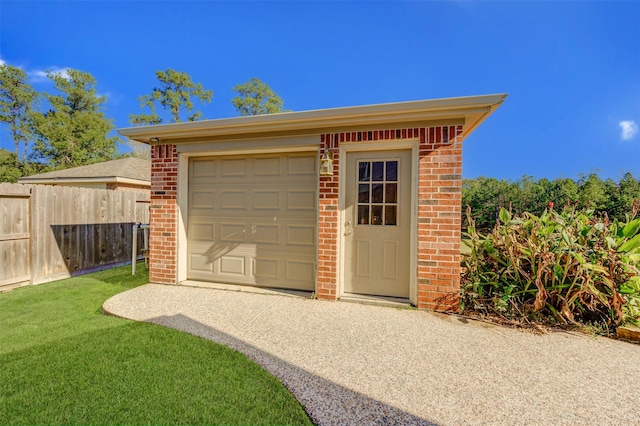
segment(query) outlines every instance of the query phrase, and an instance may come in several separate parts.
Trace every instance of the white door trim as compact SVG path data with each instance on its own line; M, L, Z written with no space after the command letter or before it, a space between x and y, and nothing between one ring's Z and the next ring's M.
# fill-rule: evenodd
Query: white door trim
M413 138L399 141L364 143L360 142L348 143L341 143L339 150L340 165L339 188L339 233L338 282L337 292L340 297L344 295L345 265L345 228L346 168L347 152L361 152L403 150L411 149L411 185L411 201L410 264L410 302L416 306L417 303L417 228L418 208L417 204L418 188L419 138Z

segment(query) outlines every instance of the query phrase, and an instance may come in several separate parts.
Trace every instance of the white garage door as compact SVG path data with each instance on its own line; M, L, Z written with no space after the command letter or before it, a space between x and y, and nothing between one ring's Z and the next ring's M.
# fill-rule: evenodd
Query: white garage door
M191 159L189 165L188 254L188 279L304 290L315 290L317 202L317 163L315 154L295 153L291 154L226 156Z

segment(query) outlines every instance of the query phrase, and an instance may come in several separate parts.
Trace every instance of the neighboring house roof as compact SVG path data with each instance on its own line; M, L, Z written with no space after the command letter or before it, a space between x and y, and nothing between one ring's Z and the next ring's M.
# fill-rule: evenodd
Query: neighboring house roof
M125 158L66 169L38 174L20 178L19 183L42 183L46 184L65 183L122 183L138 185L150 186L151 165L149 160L132 157Z
M448 120L463 125L463 136L467 136L497 108L501 105L507 96L506 94L476 96L416 101L305 111L280 113L157 125L118 129L119 133L131 139L148 144L224 140L235 138L249 138L253 135L317 134L329 129L352 128L356 126L373 126L404 123L409 124Z

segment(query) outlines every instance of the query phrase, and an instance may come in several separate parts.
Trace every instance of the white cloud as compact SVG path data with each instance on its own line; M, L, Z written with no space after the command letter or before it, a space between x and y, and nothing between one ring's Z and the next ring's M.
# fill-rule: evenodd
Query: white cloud
M3 61L0 57L0 66L7 64L5 63L7 62Z
M620 121L619 125L621 129L621 140L631 140L638 132L639 128L635 121L630 120Z
M28 72L30 78L32 82L36 83L45 81L47 80L47 76L45 71L37 70L33 71Z
M68 68L63 68L65 69L53 70L52 72L53 74L57 74L61 76L63 78L68 80L70 77L68 73Z
M47 81L48 77L47 76L47 71L43 70L34 70L28 72L29 75L32 82L37 83ZM49 70L52 74L56 74L66 79L69 79L68 68L62 68L54 67Z

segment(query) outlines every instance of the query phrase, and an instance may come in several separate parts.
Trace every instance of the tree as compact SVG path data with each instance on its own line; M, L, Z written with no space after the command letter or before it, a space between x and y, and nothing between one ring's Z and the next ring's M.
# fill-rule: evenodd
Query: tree
M69 69L66 74L47 72L48 76L53 82L58 94L44 94L50 105L50 110L44 113L35 114L35 127L36 141L33 156L39 160L44 160L56 170L110 160L116 158L118 137L108 135L114 128L113 122L100 110L106 100L106 96L98 96L95 87L96 81L90 73Z
M9 182L13 183L17 182L20 177L27 176L34 174L42 173L50 170L47 165L39 163L25 161L21 162L17 161L17 157L15 153L9 151L4 149L0 149L0 182Z
M581 176L578 182L579 196L579 200L582 206L588 207L600 212L606 210L607 204L607 184L598 177L596 173L591 173L587 176Z
M0 66L0 121L8 125L10 133L14 141L15 155L15 161L19 163L20 143L23 147L23 153L22 162L26 162L27 150L28 144L32 137L33 130L32 125L32 112L34 104L38 98L38 94L27 82L27 74L22 70L13 66L4 64Z
M501 208L511 209L513 203L518 200L519 190L518 184L505 180L500 180L493 178L479 177L476 179L463 179L462 208L470 207L471 211L472 217L476 222L477 229L484 230L490 229L495 225L499 212ZM464 211L462 217L464 229L468 226L467 219Z
M271 89L269 85L256 78L252 78L243 84L231 88L240 95L232 99L232 103L241 116L267 114L283 112L283 100Z
M640 200L640 181L636 180L631 173L626 173L620 180L618 184L612 181L608 180L606 187L606 193L608 201L607 208L607 212L610 218L616 218L620 220L625 220L625 215L631 212L634 200Z
M513 208L514 212L521 213L525 211L531 212L535 214L540 214L547 206L550 200L547 193L549 181L546 179L537 180L530 176L524 176L516 182L517 192L513 202Z
M575 181L569 178L559 178L550 182L548 192L550 201L554 203L554 205L560 208L569 203L575 203L578 199L578 187Z
M129 146L129 153L125 154L124 153L124 157L133 157L137 158L150 159L151 157L150 149L150 145L130 139L124 143Z
M156 71L156 76L160 83L159 87L154 87L151 94L141 96L138 98L141 108L149 107L151 110L151 114L130 114L130 122L135 125L152 124L158 124L162 122L162 118L156 113L156 102L166 111L170 113L173 122L181 122L181 113L186 110L190 115L194 107L192 98L197 98L202 102L210 102L213 95L213 90L205 90L201 83L194 83L191 78L187 73L176 71L168 68L166 71ZM187 121L195 121L201 118L201 111L196 111L192 115L188 116Z
M640 200L640 182L627 172L617 183L611 179L603 180L594 173L582 177L577 181L567 178L555 179L551 181L545 178L539 180L526 176L514 183L506 180L498 180L493 178L479 177L475 179L464 179L462 186L462 207L471 207L471 216L475 221L477 230L488 230L495 225L500 208L504 207L516 214L527 212L539 215L551 205L557 211L561 211L564 206L569 203L576 205L580 208L587 208L595 210L597 214L606 213L610 219L615 218L624 221L631 211L635 200ZM468 226L466 212L462 212L463 230Z
M22 177L22 171L20 167L20 164L17 160L16 154L4 149L0 149L0 182L9 182L13 183L17 182L18 178Z

